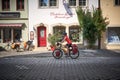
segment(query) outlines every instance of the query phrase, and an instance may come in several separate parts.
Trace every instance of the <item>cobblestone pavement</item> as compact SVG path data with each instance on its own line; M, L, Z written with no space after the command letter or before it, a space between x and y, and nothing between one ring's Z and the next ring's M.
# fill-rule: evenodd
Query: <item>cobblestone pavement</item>
M55 59L51 56L51 52L49 53L41 53L37 52L34 54L27 54L27 51L26 54L28 55L21 55L5 57L0 58L0 80L120 80L120 54L118 53L110 52L105 50L101 51L91 50L81 50L80 53L80 57L77 59L71 59L70 57L66 57L64 56L60 59ZM20 52L19 54L21 54Z

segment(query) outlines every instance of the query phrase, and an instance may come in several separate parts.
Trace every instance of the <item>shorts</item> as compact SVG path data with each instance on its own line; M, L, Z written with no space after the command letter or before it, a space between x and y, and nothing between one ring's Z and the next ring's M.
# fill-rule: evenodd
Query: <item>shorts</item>
M71 44L66 44L66 46L71 47L73 45Z

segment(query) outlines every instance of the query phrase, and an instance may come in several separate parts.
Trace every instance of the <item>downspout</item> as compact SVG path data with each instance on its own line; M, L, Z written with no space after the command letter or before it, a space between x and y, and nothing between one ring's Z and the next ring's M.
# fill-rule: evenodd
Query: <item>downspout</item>
M98 49L101 49L101 34L99 38L98 36ZM98 9L101 9L101 5L100 0L98 0Z
M101 6L100 0L98 0L98 7L100 10Z

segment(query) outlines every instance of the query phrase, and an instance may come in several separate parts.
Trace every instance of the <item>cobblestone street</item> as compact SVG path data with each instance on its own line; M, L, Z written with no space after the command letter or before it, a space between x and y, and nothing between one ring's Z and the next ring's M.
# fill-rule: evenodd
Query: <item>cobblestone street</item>
M85 51L81 51L80 57L77 59L71 59L70 57L66 57L64 56L60 59L54 59L51 55L51 53L43 53L45 54L39 53L30 55L26 55L12 56L0 58L0 80L120 80L120 54L118 53L112 53L106 54L108 53L100 54L95 52Z

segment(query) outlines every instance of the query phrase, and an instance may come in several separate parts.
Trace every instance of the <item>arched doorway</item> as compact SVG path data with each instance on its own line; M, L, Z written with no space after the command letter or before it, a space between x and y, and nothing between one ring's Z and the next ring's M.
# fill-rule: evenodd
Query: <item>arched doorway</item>
M42 26L38 27L37 26L37 30L38 40L38 47L46 47L46 42L47 44L46 39L46 27Z

